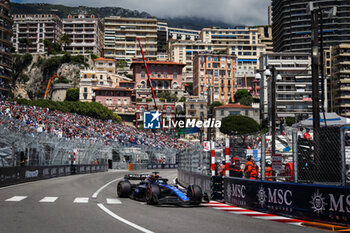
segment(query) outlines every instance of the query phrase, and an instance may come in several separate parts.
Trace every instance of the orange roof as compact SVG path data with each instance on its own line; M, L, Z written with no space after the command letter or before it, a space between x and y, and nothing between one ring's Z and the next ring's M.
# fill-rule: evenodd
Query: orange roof
M186 66L186 64L174 62L166 61L146 61L146 64L149 65L173 65ZM144 64L144 62L142 61L133 61L131 65L131 67L136 64Z
M135 83L135 81L121 80L121 81L118 82L122 83Z
M219 109L234 108L241 108L252 109L252 108L251 106L247 106L238 104L228 104L226 105L215 107L215 109Z
M115 59L107 58L96 58L98 59L94 59L94 61L115 61Z
M98 91L98 90L109 91L133 91L129 89L128 88L120 87L115 88L103 87L96 87L98 88L93 88L93 90Z
M152 80L174 80L171 78L163 78L151 77Z

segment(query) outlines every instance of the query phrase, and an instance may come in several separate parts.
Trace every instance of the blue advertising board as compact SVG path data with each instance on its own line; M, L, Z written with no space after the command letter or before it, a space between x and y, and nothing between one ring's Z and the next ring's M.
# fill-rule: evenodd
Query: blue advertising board
M225 201L232 204L260 211L299 217L304 218L350 225L350 187L332 186L324 185L302 184L264 181L225 177L224 180L224 191Z

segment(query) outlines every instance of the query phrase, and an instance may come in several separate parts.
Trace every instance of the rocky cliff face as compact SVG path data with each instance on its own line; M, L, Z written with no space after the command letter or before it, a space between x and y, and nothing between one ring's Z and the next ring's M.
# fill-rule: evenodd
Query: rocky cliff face
M44 94L50 77L45 77L43 73L42 67L40 64L40 60L47 59L42 55L34 55L31 64L22 71L22 76L27 78L17 78L13 86L13 93L15 97L29 99L42 98ZM58 73L60 77L64 77L67 82L71 84L75 87L78 87L79 83L80 75L80 70L84 68L83 65L63 63L57 70L57 75ZM58 80L54 80L51 85L56 82Z

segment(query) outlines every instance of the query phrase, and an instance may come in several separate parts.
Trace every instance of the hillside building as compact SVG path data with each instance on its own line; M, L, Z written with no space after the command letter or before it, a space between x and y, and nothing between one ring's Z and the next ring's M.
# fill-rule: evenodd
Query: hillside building
M47 40L53 43L58 43L63 31L63 24L61 19L57 15L51 14L16 14L12 16L13 20L13 45L17 53L45 53L44 40ZM24 43L25 38L28 40Z
M207 96L210 92L210 102L217 101L224 103L228 103L230 99L234 102L234 95L237 89L236 74L237 57L234 55L229 55L209 53L200 53L194 57L193 64L193 94L196 96ZM208 93L208 87L210 87L210 91Z
M69 15L67 19L63 19L63 32L69 36L72 41L72 43L67 46L64 46L66 51L74 54L89 55L91 52L98 56L103 56L104 33L102 21L94 15L84 14L78 14L76 15Z
M131 64L133 58L142 59L142 56L137 38L140 38L146 60L157 60L157 19L151 18L126 18L118 16L113 16L104 18L104 27L105 31L104 44L104 56L107 58L112 58L118 60L125 60L129 64Z
M13 61L12 63L11 49L12 45L11 41L12 31L12 21L10 17L10 1L6 0L0 3L0 16L1 20L0 25L0 46L1 46L0 50L2 55L0 61L0 98L7 97L10 91L10 86L12 79L12 67Z

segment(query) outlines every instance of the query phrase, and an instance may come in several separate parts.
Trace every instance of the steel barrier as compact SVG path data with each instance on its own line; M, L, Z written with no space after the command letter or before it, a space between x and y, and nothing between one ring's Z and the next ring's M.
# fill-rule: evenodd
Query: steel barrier
M107 171L108 169L107 165L62 165L58 166L35 166L13 167L0 167L0 187L5 186L21 183L51 178L71 175L78 174L82 174Z

